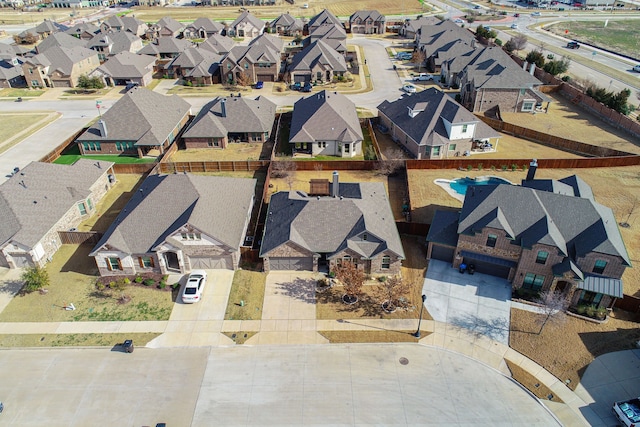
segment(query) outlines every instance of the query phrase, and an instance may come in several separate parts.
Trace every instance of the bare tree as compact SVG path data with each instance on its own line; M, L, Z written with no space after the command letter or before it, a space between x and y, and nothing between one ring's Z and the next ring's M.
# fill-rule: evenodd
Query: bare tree
M340 281L344 286L345 292L349 299L354 300L361 292L363 284L364 284L365 276L364 272L358 268L356 264L348 261L342 261L340 265L335 269L336 279Z
M243 86L250 86L254 83L253 82L251 78L245 71L241 72L237 75L237 81L238 85Z
M514 50L517 52L524 49L526 46L528 42L527 36L523 34L519 34L516 36L511 38L511 40Z
M388 310L392 310L397 307L402 306L402 302L400 300L401 296L408 294L410 289L410 285L408 282L404 282L401 277L393 276L382 282L382 286L386 300L387 305L386 308Z
M405 161L403 153L400 149L395 148L385 152L385 159L381 160L376 163L376 170L379 174L389 176L393 175L404 167Z
M281 160L283 161L277 160L279 161L273 161L271 165L271 178L286 178L292 175L292 173L298 168L295 162L291 160Z
M566 294L562 292L556 292L548 290L541 292L540 297L533 301L541 305L540 310L544 317L538 335L542 333L545 326L549 321L560 323L564 322L566 320L566 316L565 312L570 304Z
M426 53L420 50L418 50L413 53L412 60L413 62L418 64L418 72L420 72L423 65L427 65L423 63L426 61Z

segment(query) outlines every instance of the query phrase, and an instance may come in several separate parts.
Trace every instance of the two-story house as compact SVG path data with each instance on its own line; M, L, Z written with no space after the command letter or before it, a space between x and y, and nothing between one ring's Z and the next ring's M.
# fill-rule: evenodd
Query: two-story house
M352 14L349 19L349 26L352 34L385 34L385 24L386 20L384 15L381 15L377 10L360 10Z
M24 75L28 86L33 88L54 87L77 87L79 76L87 75L100 65L100 63L97 52L83 47L66 48L64 47L54 46L32 57L26 58L22 66Z
M124 52L135 53L141 50L143 47L142 39L132 33L124 31L116 31L104 34L98 34L87 42L86 47L96 51L101 62L103 62L119 53Z
M222 59L222 56L201 48L190 47L184 51L170 62L166 67L169 76L176 78L182 78L194 84L211 84L219 82L219 64Z
M169 16L167 16L160 19L157 23L150 26L147 34L147 38L151 40L158 38L166 37L175 38L180 37L184 31L185 25L176 20Z
M257 37L263 33L266 26L265 22L256 17L256 16L245 10L230 24L226 34L231 37L245 38L250 39Z
M117 54L111 57L89 74L89 77L101 77L107 86L125 86L130 83L134 83L140 86L146 86L152 81L155 58L147 55L140 55L125 51Z
M333 81L334 77L343 76L347 69L346 62L344 56L332 48L321 39L308 45L299 52L295 54L287 68L287 72L289 73L290 81L303 83L312 82L316 82L320 83Z
M119 31L124 31L129 32L139 37L143 37L148 30L147 24L140 20L134 17L125 15L124 16L113 15L103 21L100 25L101 32L104 33Z
M269 27L271 32L283 36L294 37L303 35L304 27L304 22L299 18L294 17L288 13L279 15L279 17L269 23Z
M226 56L222 59L221 66L222 81L230 83L236 82L243 77L251 82L264 81L274 82L278 80L281 66L281 53L283 46L283 41L277 37L266 34L264 34L254 39L248 46L234 46Z
M202 17L197 19L192 23L186 26L183 33L184 37L190 39L206 39L217 34L221 34L225 29L225 25L220 22L214 21L209 18Z
M143 55L147 55L156 57L155 72L165 72L165 66L187 49L193 46L193 44L190 40L178 39L171 37L160 37L155 39L136 53Z

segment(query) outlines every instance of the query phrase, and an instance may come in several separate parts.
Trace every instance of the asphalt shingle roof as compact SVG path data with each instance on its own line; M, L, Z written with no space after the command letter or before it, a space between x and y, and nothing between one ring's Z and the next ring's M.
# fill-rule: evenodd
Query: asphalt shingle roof
M289 66L290 71L310 71L318 64L322 64L324 68L328 68L336 72L343 72L348 71L344 57L322 40L319 40L308 45L301 51L294 55L292 62Z
M313 252L333 254L348 247L365 257L372 257L388 249L404 259L404 253L385 189L383 184L378 182L366 183L339 183L339 197L311 197L302 192L279 192L271 195L260 255L268 256L269 252L288 242L293 242ZM365 241L355 238L365 232L373 236Z
M230 25L231 28L235 28L241 23L245 22L250 24L259 30L263 29L266 25L264 21L261 20L254 15L247 11L243 11Z
M32 162L0 186L0 244L4 245L7 241L13 241L31 248L72 208L79 202L86 199L90 194L90 187L112 167L112 162L81 159L72 165L63 165L48 163Z
M474 58L469 63L462 72L462 76L466 76L466 80L473 83L476 89L484 88L509 89L531 88L542 84L539 80L525 71L519 66L499 47L486 47L479 50Z
M327 9L323 9L320 13L315 16L309 21L308 26L309 30L311 31L317 27L324 24L331 24L343 27L342 22L334 15L329 11Z
M214 53L223 55L228 53L232 49L236 43L232 38L224 36L218 34L214 34L206 39L204 42L199 44L198 48L210 51Z
M385 21L385 17L376 10L359 10L354 13L350 16L349 21L352 22L359 18L364 22L368 19L370 19L374 22Z
M202 29L207 33L216 33L220 32L225 29L222 23L214 21L211 18L202 17L197 19L192 23L186 26L186 29L193 31L197 30Z
M274 29L279 26L284 27L288 32L301 31L304 29L304 22L299 18L294 17L288 13L284 13L274 20L270 22L269 26Z
M52 47L58 46L59 47L71 48L76 47L86 47L86 41L77 38L63 32L59 32L49 36L35 47L38 53L43 53Z
M127 79L141 78L149 72L148 67L155 62L156 58L148 55L140 55L125 51L117 54L110 58L103 64L98 67L97 70L116 79Z
M165 54L178 54L194 45L191 41L183 39L178 39L171 37L161 37L146 45L141 50L136 53L141 54L154 55Z
M201 232L230 247L237 249L243 241L246 221L255 192L256 180L252 179L184 174L150 175L120 213L90 255L94 256L105 244L127 253L134 254L150 253L170 235L184 225L189 224Z
M86 43L88 48L101 47L105 47L111 45L110 55L115 55L121 52L131 52L133 44L141 39L133 33L125 31L117 31L109 33L103 34L98 34Z
M113 15L107 19L103 23L103 25L112 28L116 28L136 34L142 33L148 26L142 21L134 17L130 16L121 16Z
M97 123L93 125L79 137L76 141L101 141L105 140L136 141L136 145L160 145L167 139L169 135L190 110L190 104L177 95L165 96L141 87L136 87L130 90L102 115L102 119L107 125L107 136L102 137Z
M60 71L63 75L67 76L71 75L74 65L94 55L97 57L97 53L94 51L80 46L71 48L67 48L58 46L53 46L28 60L46 66L50 66L49 75L50 75L55 71ZM88 73L94 70L87 70Z
M355 106L347 97L339 93L324 90L297 101L294 105L289 141L291 143L299 142L334 141L350 142L363 140L363 136Z

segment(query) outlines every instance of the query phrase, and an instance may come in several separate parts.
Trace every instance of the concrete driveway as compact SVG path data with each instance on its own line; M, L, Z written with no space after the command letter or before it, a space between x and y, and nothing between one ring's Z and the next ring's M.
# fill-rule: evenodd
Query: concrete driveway
M466 328L479 335L484 335L508 346L511 302L511 285L507 280L492 276L478 273L472 275L459 273L458 269L452 269L450 263L431 259L429 265L423 287L423 294L427 296L425 306L434 320Z

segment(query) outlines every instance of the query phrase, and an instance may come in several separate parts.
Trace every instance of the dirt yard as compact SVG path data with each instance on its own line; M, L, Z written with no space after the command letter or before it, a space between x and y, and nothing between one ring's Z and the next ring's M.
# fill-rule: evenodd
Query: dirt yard
M171 157L170 162L227 161L233 161L269 159L272 147L271 143L264 144L254 143L231 143L224 149L204 148L181 150L176 151Z
M524 310L512 309L511 318L510 347L530 358L547 369L556 377L562 381L570 380L568 386L575 390L586 368L597 356L611 352L636 348L635 344L640 338L640 330L637 323L627 318L614 318L626 313L614 311L614 315L606 323L598 324L562 314L556 322L549 321L539 335L542 316Z

